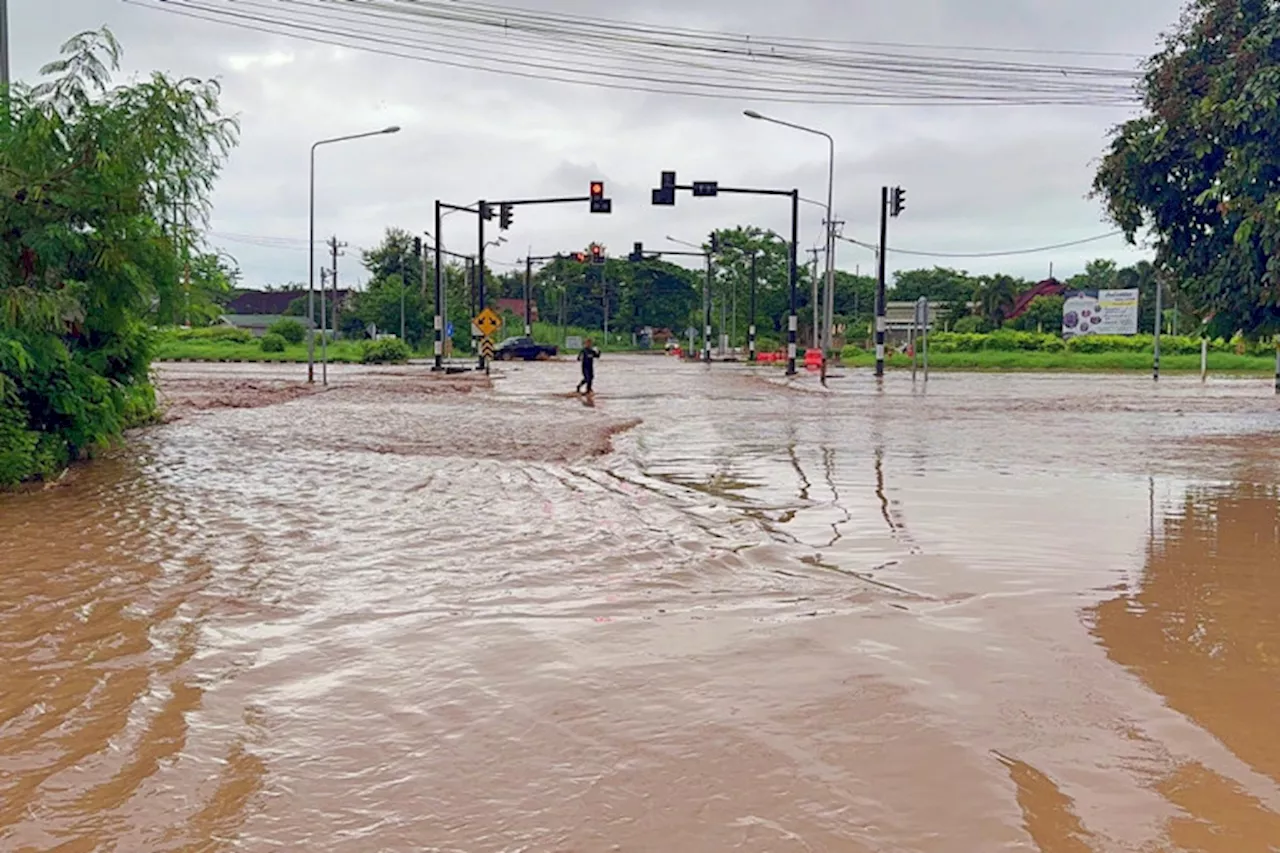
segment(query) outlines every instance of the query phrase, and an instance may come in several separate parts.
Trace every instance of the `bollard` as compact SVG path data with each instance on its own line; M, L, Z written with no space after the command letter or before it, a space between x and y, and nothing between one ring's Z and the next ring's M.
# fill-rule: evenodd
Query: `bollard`
M1201 375L1202 383L1207 381L1207 365L1208 343L1207 338L1202 338L1201 355Z

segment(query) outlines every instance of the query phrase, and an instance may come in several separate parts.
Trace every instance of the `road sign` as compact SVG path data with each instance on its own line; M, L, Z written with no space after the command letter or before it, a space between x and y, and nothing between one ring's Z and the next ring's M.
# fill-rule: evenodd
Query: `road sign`
M486 336L483 340L481 346L481 355L487 360L492 360L494 356L494 344L492 338Z
M445 337L451 338L454 333L454 326L452 322L448 322L446 326L445 333Z
M501 326L502 322L498 315L489 308L486 308L474 318L474 323L484 336L488 337L493 335Z
M564 346L565 350L581 350L583 347L583 338L580 336L566 336Z

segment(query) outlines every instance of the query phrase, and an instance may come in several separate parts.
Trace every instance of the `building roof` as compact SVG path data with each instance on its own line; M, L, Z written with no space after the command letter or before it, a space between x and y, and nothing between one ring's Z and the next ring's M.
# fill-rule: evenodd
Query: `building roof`
M307 297L308 292L305 288L294 290L268 291L245 291L234 298L226 306L227 313L241 315L283 315L294 300ZM351 292L349 289L339 289L336 294L340 306L346 302ZM327 298L333 298L333 290L326 290Z
M517 298L500 298L493 301L500 312L504 311L509 312L519 317L524 317L524 300ZM531 305L531 310L532 320L536 322L539 318L538 310L536 302Z
M290 319L298 321L306 328L313 328L314 324L306 317L289 317L273 314L224 314L219 318L222 323L239 328L255 329L260 328L266 328L283 319Z

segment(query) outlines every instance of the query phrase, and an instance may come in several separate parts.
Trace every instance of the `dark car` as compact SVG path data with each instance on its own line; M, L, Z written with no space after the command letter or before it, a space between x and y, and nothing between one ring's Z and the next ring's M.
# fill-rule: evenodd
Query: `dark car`
M539 344L529 337L522 336L509 338L503 341L495 348L494 357L499 360L516 360L521 359L529 361L553 357L559 352L555 345Z

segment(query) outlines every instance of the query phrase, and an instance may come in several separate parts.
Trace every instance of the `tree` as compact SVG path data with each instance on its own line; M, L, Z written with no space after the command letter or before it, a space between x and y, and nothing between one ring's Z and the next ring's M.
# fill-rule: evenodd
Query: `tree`
M1117 287L1119 271L1115 261L1108 259L1095 259L1088 263L1084 272L1076 275L1067 280L1066 284L1069 289L1076 290L1096 290L1111 289Z
M719 229L716 233L722 250L715 259L714 298L728 298L731 305L736 291L738 311L738 328L745 331L748 324L751 263L752 253L756 254L757 290L757 326L760 334L784 335L789 313L789 244L774 232L751 226L738 226L731 229ZM811 295L800 269L799 303L806 306ZM701 330L701 280L699 276L697 283L696 321L693 325ZM719 324L719 312L713 312L713 323Z
M200 243L196 229L206 223L209 194L238 133L235 122L219 115L217 83L186 78L175 80L158 73L130 85L111 88L111 72L119 67L120 48L109 30L79 34L63 45L63 57L40 70L47 80L34 87L17 84L9 90L0 119L0 258L0 444L0 484L52 474L68 461L114 441L126 427L154 415L155 394L148 382L150 343L145 317L155 305L173 305L182 295L179 282L184 247Z
M1008 322L1004 325L1023 331L1039 331L1056 334L1061 332L1065 299L1061 296L1042 295L1033 299L1023 314L1014 320Z
M979 304L985 323L992 328L999 328L1012 309L1023 282L1003 274L982 277L976 293L976 300Z
M1150 229L1158 267L1171 273L1170 284L1199 316L1217 313L1217 332L1239 329L1251 337L1280 330L1280 149L1274 144L1280 125L1280 8L1267 0L1192 0L1161 50L1149 60L1143 80L1144 114L1119 126L1093 182L1094 193L1105 201L1107 212L1133 243L1140 230Z

